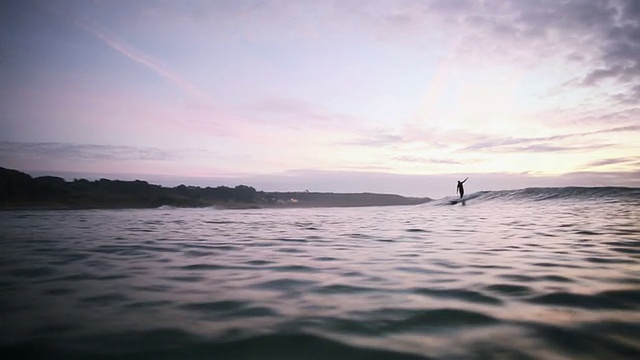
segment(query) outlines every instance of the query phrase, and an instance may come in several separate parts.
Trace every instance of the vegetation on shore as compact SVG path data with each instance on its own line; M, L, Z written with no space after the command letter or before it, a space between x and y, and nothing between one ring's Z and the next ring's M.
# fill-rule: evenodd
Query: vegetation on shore
M306 192L270 192L258 191L251 186L239 185L233 188L225 186L211 187L199 187L182 185L170 188L138 180L128 181L102 179L94 181L83 179L67 181L59 177L50 176L34 177L16 170L7 169L0 167L0 208L5 209L35 208L58 209L97 208L154 208L162 206L190 207L256 208L271 207L372 206L405 205L415 205L429 201L429 198L413 198L387 194L360 193L356 194Z

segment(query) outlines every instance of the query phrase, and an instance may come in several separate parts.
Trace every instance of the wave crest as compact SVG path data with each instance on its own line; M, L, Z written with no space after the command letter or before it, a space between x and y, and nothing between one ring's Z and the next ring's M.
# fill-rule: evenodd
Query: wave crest
M489 191L481 191L469 194L460 199L457 197L446 197L433 202L434 205L452 205L461 202L471 201L475 202L492 200L513 201L537 201L560 200L589 200L612 201L640 201L640 188L616 187L548 187L546 188L529 188L513 190Z

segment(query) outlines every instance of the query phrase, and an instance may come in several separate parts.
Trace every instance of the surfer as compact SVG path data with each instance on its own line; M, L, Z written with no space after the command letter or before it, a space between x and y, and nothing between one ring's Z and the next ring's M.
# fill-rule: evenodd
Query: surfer
M457 193L461 194L460 195L460 198L462 198L464 194L464 190L463 183L467 181L468 177L462 181L458 181L457 186L456 194Z

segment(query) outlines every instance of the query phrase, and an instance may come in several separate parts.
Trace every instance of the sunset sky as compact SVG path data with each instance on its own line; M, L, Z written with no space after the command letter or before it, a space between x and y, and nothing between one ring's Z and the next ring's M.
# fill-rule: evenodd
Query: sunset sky
M182 183L205 186L248 184L260 190L299 190L349 192L381 192L436 197L455 195L455 180L469 176L467 192L535 186L601 185L640 186L640 0L524 1L398 1L12 1L0 0L0 165L36 175L48 174L91 178L140 179L172 186Z

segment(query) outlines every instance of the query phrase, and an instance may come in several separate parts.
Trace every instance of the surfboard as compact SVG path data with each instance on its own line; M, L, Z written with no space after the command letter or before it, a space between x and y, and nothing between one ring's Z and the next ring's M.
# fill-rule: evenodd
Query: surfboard
M460 203L463 205L466 205L466 201L470 201L480 197L487 192L480 192L476 192L468 194L466 194L461 198L448 197L444 198L440 204L445 205L454 205Z
M449 203L450 205L454 205L458 203L463 203L461 204L465 205L465 201L466 201L472 198L472 197L468 195L458 199L450 200Z

